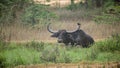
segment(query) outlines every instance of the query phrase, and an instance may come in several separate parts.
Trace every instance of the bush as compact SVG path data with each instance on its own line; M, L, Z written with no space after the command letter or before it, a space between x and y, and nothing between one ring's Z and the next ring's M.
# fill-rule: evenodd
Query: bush
M25 9L24 13L22 14L21 18L24 23L25 24L29 24L33 26L33 25L38 24L44 25L51 19L55 19L57 16L52 12L48 10L48 6L39 4L33 4L35 5L31 5Z
M46 47L42 52L41 56L41 60L43 60L43 62L48 62L61 63L66 63L71 62L69 55L65 52L66 50L61 48L60 46L56 46L50 45L52 46L46 46Z
M5 62L6 60L3 55L0 54L0 68L5 68L6 67Z
M93 18L96 23L101 23L110 24L114 23L112 24L119 23L120 19L120 5L116 5L115 7L115 2L114 4L113 0L109 1L106 1L102 8L102 12L98 15L97 15Z
M31 0L1 0L0 3L0 11L1 9L0 14L0 24L2 24L6 25L6 24L10 25L12 22L13 24L13 22L15 19L17 15L16 13L19 11L24 9L24 8L34 2Z
M98 42L92 47L95 47L102 52L111 52L120 51L120 45L119 47L120 43L120 36L119 35L115 35L115 37L113 34L113 37L106 40L104 41Z

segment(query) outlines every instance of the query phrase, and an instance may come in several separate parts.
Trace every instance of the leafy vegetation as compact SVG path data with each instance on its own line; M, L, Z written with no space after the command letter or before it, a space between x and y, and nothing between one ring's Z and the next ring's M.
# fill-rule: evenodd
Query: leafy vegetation
M57 17L54 13L48 10L48 6L39 4L35 4L33 0L14 0L16 1L12 0L3 0L5 1L1 1L0 4L0 10L1 8L0 15L0 22L1 22L0 24L3 25L12 25L17 22L14 21L19 20L19 22L20 24L22 20L22 24L26 24L29 25L29 24L33 26L36 24L45 24L51 19L53 19Z
M97 42L89 48L74 47L70 46L66 46L59 44L44 43L42 42L40 43L32 41L32 42L27 43L23 44L19 44L11 43L6 46L8 47L6 47L1 51L0 52L0 63L1 63L0 67L12 67L18 65L25 65L41 63L74 63L83 61L86 62L86 61L93 62L119 62L120 60L119 55L120 57L120 45L119 47L120 43L120 36L118 35L113 35L113 37L105 40L103 41ZM0 45L2 47L5 45Z
M22 19L25 24L28 24L26 23L33 25L38 24L42 24L40 25L45 24L52 19L55 19L57 17L54 13L49 11L48 6L43 5L39 4L34 4L36 5L32 5L25 9L25 11L22 16Z
M16 18L17 14L17 12L23 9L32 3L32 0L14 0L16 1L12 0L1 0L0 3L0 24L5 24L3 25L10 24L15 21L13 20Z
M87 11L91 11L92 9L92 12L95 12L96 9L98 11L99 8L99 12L98 13L93 15L94 14L90 14L87 16L91 16L93 20L97 23L98 23L112 24L113 22L113 24L118 23L119 23L120 19L120 7L119 2L115 2L115 0L88 0L83 2L81 0L79 3L75 4L74 3L69 5L68 7L67 5L67 9L69 9L73 11L77 10L81 10L81 9L87 12L86 13L87 15L88 12Z

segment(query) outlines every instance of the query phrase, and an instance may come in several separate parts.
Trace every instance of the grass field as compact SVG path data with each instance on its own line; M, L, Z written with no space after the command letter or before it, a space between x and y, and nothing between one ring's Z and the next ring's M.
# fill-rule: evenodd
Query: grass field
M39 64L49 64L56 63L54 64L65 63L77 63L81 62L86 63L104 63L102 64L110 62L114 64L115 63L119 63L120 59L120 36L114 36L114 37L107 39L103 41L96 42L95 44L91 45L91 47L87 48L83 48L80 46L73 47L71 46L66 46L62 44L52 43L46 43L40 42L42 43L31 41L33 42L23 43L11 43L5 44L1 42L0 47L1 48L0 51L0 67L12 67L20 65L24 65Z

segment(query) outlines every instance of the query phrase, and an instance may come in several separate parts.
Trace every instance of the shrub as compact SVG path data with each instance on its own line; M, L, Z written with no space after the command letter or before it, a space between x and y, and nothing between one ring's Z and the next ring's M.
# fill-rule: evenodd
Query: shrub
M44 61L42 62L49 62L62 63L66 63L71 62L69 55L67 54L65 49L64 49L59 46L55 46L51 45L52 46L48 45L50 46L45 46L47 47L43 50L40 58Z
M1 0L0 3L0 11L1 9L0 14L0 24L5 24L6 26L6 24L10 25L15 19L17 15L17 12L24 9L25 7L34 2L31 0Z
M117 35L113 36L113 37L103 41L98 42L92 47L95 47L102 52L111 52L120 51L120 45L119 47L120 43L120 36L118 35Z
M28 24L32 25L39 24L39 23L43 25L44 25L51 19L55 19L57 16L52 12L48 10L48 6L39 4L33 4L35 5L31 5L25 9L24 13L22 14L21 18L24 23L24 24Z
M5 62L6 60L3 55L0 54L0 68L5 68L6 67Z

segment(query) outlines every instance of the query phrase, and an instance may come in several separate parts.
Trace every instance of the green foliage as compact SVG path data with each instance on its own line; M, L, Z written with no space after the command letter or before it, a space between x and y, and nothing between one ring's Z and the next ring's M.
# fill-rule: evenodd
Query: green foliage
M105 8L108 7L113 6L115 4L113 0L108 0L104 1L103 7Z
M97 23L101 23L110 24L115 23L113 24L118 23L119 23L120 19L120 6L119 5L115 6L115 2L113 0L107 1L109 0L105 1L104 2L104 3L102 7L102 11L98 16L97 14L94 18L94 21Z
M32 0L1 0L0 3L0 24L4 24L4 25L12 23L16 17L16 12L18 12L18 11L23 9L25 7L31 3L32 3Z
M66 7L68 10L74 10L72 11L76 10L81 9L86 9L87 8L87 4L86 4L82 2L75 4L71 4Z
M0 10L1 8L0 15L0 24L5 25L11 25L16 22L14 21L16 20L20 20L21 22L21 20L25 23L23 24L27 24L34 25L39 23L40 24L45 24L52 19L55 19L57 16L53 13L50 11L49 12L48 6L39 4L36 4L32 1L34 0L14 0L16 1L12 0L3 0L5 1L1 1L0 4Z
M89 9L102 8L100 7L105 8L111 6L115 5L114 4L114 1L112 0L86 0L83 2L84 1L80 1L80 2L75 4L74 2L73 4L71 3L67 8L71 10L81 9L85 8L83 9Z
M42 51L44 48L44 43L42 42L40 43L33 41L31 42L30 42L24 45L28 48L33 49L38 51Z
M120 16L111 14L102 13L101 15L96 15L94 19L95 22L98 23L100 23L111 24L114 23L119 23L120 19Z
M96 15L94 19L95 22L98 23L103 23L110 24L115 23L119 23L120 19L120 6L110 6L106 8L105 9L100 15Z
M0 34L0 46L1 46L6 43L4 43L5 39L5 36L2 30L2 29L1 27Z
M43 62L48 62L61 63L67 63L71 62L71 60L69 56L69 54L67 54L65 48L63 48L57 45L58 46L54 46L52 45L50 46L46 46L46 47L42 52L41 56L41 60L43 60Z
M108 51L106 52L111 52L120 51L120 45L119 47L120 43L120 35L113 35L112 38L110 38L106 40L98 42L93 46L97 47L100 51L104 52Z
M2 52L0 52L0 56L1 54L0 59L1 64L2 62L1 66L10 67L12 67L18 65L23 65L26 64L24 65L29 64L33 63L31 64L36 63L40 63L41 62L39 57L40 53L34 50L31 50L24 47L17 47L16 45L16 48L8 50L9 49L7 49Z
M40 43L33 41L26 44L27 43L23 44L17 44L13 43L7 44L9 46L5 47L1 52L0 50L0 66L3 67L13 67L19 65L38 64L36 63L74 63L84 61L89 62L87 61L94 62L111 62L116 61L114 62L119 62L120 60L119 55L120 57L120 35L116 34L117 35L112 35L112 37L102 41L97 42L89 48L83 48L76 46L78 47L66 46L57 44L45 43L42 42Z
M102 52L104 53L99 53L96 58L97 60L95 61L107 62L112 61L113 62L117 62L118 61L119 63L120 59L119 57L120 57L119 53L115 53L107 52Z
M90 53L93 53L88 56L92 56L94 55L94 61L106 62L111 61L120 61L119 57L120 55L119 56L120 50L120 35L116 34L118 35L113 35L112 38L110 38L106 40L98 42L97 42L89 49L91 50ZM89 58L91 57L87 57Z
M87 0L88 6L88 8L102 8L100 7L105 8L109 6L113 6L114 4L114 0Z
M25 9L25 11L21 18L22 18L22 19L25 24L29 24L34 25L40 23L41 24L45 24L51 19L55 19L56 17L56 15L48 10L48 6L43 5L39 4L35 4L33 5L32 5Z

